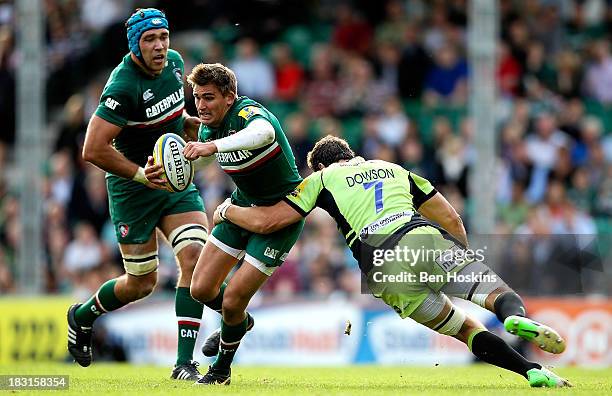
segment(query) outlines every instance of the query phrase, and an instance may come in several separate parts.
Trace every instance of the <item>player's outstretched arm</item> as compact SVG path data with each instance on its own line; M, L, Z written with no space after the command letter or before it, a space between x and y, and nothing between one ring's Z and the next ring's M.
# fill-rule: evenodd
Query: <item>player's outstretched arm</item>
M418 210L423 216L437 223L459 241L466 247L468 246L468 242L466 232L460 216L449 202L444 197L441 193L438 192L421 205Z
M93 164L105 171L121 177L134 180L144 184L151 188L162 189L166 187L149 182L145 173L145 169L136 164L128 159L114 148L112 144L113 139L120 133L122 128L107 121L96 115L93 115L90 121L87 130L82 154L84 160Z
M215 210L214 217L214 223L217 224L226 220L231 222L242 228L255 233L262 234L267 234L275 232L301 220L303 216L285 202L281 201L272 206L248 207L242 207L231 204L228 199Z

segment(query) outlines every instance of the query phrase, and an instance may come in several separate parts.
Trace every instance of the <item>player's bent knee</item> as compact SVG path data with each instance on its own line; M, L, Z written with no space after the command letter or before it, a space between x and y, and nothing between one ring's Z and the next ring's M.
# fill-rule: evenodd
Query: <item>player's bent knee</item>
M142 254L123 254L123 261L125 270L127 274L135 276L142 276L150 274L157 270L159 263L157 252L153 251L148 253Z
M432 328L440 334L451 336L456 336L461 330L463 325L466 320L466 315L464 311L460 308L456 306L453 306L450 311L442 321Z
M230 313L234 314L243 312L248 304L249 300L248 298L244 298L237 293L233 293L230 291L226 290L223 297L222 309L224 313Z
M184 247L178 260L180 268L183 273L188 272L192 274L200 254L202 250L202 246L198 244L193 243Z
M135 301L143 298L151 294L154 290L157 283L157 273L150 273L145 275L139 276L131 276L128 280L128 293L130 301Z
M208 237L208 231L203 225L194 223L182 225L173 230L168 237L168 240L173 248L174 254L178 257L180 251L195 244L198 250L196 254L194 248L194 256L192 261L195 263L198 259L199 253L205 244Z
M203 282L199 282L193 278L190 286L190 293L192 298L202 303L205 303L214 299L218 295L219 291L217 288L216 290L207 283Z
M139 289L139 298L143 298L149 295L154 291L156 284L156 279L151 281L145 282L142 283Z

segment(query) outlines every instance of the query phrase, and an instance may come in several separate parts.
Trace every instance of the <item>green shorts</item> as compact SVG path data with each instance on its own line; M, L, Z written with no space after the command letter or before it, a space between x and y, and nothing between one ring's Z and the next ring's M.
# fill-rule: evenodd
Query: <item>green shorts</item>
M214 227L211 234L207 240L228 254L238 259L244 256L246 261L260 270L260 271L269 276L283 263L290 250L296 242L304 226L304 219L278 231L266 235L258 234L245 230L230 222L222 222Z
M395 310L401 318L407 318L423 302L430 293L438 293L443 286L448 282L448 274L457 272L471 261L465 260L446 260L450 256L446 253L460 249L455 242L444 237L438 229L432 226L421 226L413 229L404 234L397 245L387 250L399 251L400 253L389 260L374 266L368 274L366 281L371 292Z
M161 219L168 215L196 211L202 212L206 209L197 189L193 184L182 192L173 192L151 189L139 183L111 175L107 178L107 186L111 219L114 225L118 242L122 244L142 244L147 242Z

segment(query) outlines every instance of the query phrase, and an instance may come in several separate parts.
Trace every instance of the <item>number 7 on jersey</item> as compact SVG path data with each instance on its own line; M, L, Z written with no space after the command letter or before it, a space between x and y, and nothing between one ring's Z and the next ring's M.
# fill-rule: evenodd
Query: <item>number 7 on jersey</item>
M369 182L366 182L361 185L367 190L374 186L374 193L376 213L380 213L383 209L383 181L373 181Z

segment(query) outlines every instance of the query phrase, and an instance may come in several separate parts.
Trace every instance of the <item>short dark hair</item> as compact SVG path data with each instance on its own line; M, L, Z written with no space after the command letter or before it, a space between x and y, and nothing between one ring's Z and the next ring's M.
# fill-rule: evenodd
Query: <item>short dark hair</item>
M202 86L209 84L213 84L218 88L222 95L227 96L230 92L237 96L237 80L233 71L229 68L219 63L209 64L200 63L193 68L187 79L194 89L195 85Z
M319 170L318 166L321 164L326 167L341 160L349 160L355 157L355 154L348 144L345 140L331 135L328 135L318 141L313 148L307 155L307 161L309 168L315 171Z

